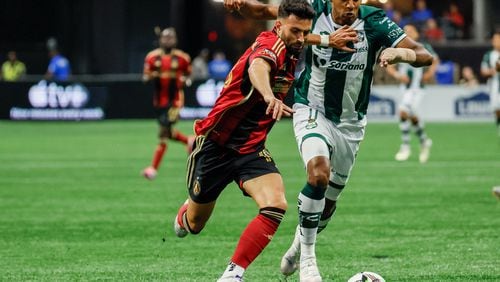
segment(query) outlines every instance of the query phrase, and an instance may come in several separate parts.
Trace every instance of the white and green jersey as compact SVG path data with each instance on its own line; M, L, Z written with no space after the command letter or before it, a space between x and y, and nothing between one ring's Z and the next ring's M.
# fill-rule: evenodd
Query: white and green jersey
M489 50L483 57L483 61L482 59L481 68L482 70L491 69L495 69L496 65L496 63L500 58L500 52L495 50ZM488 80L488 85L490 90L490 94L493 95L500 93L500 73L496 71L496 74L490 78Z
M356 49L356 52L347 52L337 49L313 45L307 48L305 56L305 68L296 82L294 96L295 102L307 105L323 113L326 118L336 123L345 122L351 123L363 120L367 110L373 75L373 67L376 62L377 52L384 47L395 47L406 35L403 30L386 16L383 10L370 6L360 5L358 19L351 25L357 32L359 42L349 47ZM327 35L342 27L334 22L331 14L332 6L330 0L309 0L317 13L313 22L312 33L316 34Z
M410 81L408 84L402 84L403 89L415 90L419 90L423 88L423 75L425 68L421 67L415 67L407 63L398 64L398 72L409 77ZM425 49L434 56L436 56L436 53L430 44L422 43Z

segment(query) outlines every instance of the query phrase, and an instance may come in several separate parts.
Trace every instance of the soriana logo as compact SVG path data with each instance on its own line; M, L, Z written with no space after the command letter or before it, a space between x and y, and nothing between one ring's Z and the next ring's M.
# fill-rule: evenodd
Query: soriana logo
M47 81L43 80L31 87L28 94L31 105L36 108L81 108L85 106L89 99L89 93L86 87L79 84L75 84L64 86L58 85L57 83L53 82L48 83Z

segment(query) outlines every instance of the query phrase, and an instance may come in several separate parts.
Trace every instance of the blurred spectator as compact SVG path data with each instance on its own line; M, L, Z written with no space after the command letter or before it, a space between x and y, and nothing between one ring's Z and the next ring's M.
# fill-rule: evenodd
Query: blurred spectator
M192 71L191 78L194 80L204 80L208 79L209 75L208 68L209 51L209 50L205 48L200 51L200 53L193 59L192 64Z
M457 5L453 3L451 3L447 12L446 10L444 13L443 21L447 23L451 27L451 31L450 38L456 39L459 38L463 38L463 34L464 30L465 22L464 18Z
M70 63L67 58L60 54L57 48L49 49L49 56L51 59L49 63L46 75L46 79L51 80L60 81L64 81L68 80L71 73Z
M465 66L462 68L461 75L461 79L459 80L459 84L470 88L473 88L479 85L479 82L473 70L470 66Z
M18 80L26 73L26 69L25 64L17 59L17 56L15 51L9 51L7 55L7 61L5 61L2 65L0 75L0 80L9 81L16 81Z
M394 10L393 15L393 21L397 24L402 28L404 27L410 22L408 18L403 16L401 12L397 10Z
M392 1L388 0L384 5L383 3L383 9L385 12L387 17L392 20L394 21L394 13L395 11L393 7Z
M445 38L443 30L439 27L435 19L431 18L426 21L426 25L424 33L426 40L430 42L443 42Z
M224 53L220 51L217 51L214 55L212 60L208 63L208 69L210 77L211 78L215 80L225 80L232 67L232 65L230 61L226 59L226 57Z
M448 58L443 58L441 62L439 64L436 70L435 77L436 75L436 80L438 84L454 84L457 80L458 72L458 68L456 64Z
M411 14L411 18L414 25L420 30L422 30L425 24L425 23L428 19L433 17L432 11L427 8L426 0L417 0L415 3L415 9Z

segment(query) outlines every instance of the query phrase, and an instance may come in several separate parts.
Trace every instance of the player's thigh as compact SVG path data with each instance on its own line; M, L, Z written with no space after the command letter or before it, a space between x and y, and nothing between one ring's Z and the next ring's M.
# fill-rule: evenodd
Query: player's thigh
M332 171L330 179L334 184L341 185L345 185L349 179L351 171L354 166L356 157L359 150L359 146L364 137L364 128L358 130L350 131L346 131L342 132L337 130L334 137L335 139L335 144L334 149L332 153L332 157L331 161Z
M192 201L201 204L209 203L215 201L223 190L233 179L232 175L235 169L233 156L227 154L226 150L210 140L205 140L203 136L198 136L196 141L196 146L193 151L188 160L187 177L188 190Z
M256 202L259 208L267 207L271 206L286 209L286 201L284 193L284 185L278 169L271 155L267 149L266 149L249 154L241 155L235 163L235 166L237 170L235 180L239 185L245 195L251 196Z
M295 107L296 112L294 113L293 120L295 136L304 165L307 165L311 159L318 157L324 157L330 160L332 146L331 131L332 122L326 119L321 112L305 106Z
M243 188L246 193L251 197L252 197L257 204L259 208L270 207L278 207L286 210L287 205L286 201L283 181L281 175L278 173L270 173L245 181L243 184Z
M413 108L412 108L414 96L413 95L413 91L411 90L406 90L403 92L403 96L400 102L399 106L399 110L400 112L404 112L409 115L412 114Z
M490 94L490 104L493 111L497 111L500 110L500 92L495 92Z

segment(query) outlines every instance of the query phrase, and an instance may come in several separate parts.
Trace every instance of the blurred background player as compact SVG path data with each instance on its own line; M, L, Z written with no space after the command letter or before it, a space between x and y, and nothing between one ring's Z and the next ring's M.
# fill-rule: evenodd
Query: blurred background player
M427 162L432 144L432 140L426 134L424 128L424 124L419 115L419 107L421 100L424 95L423 87L425 82L432 82L437 67L439 63L439 59L431 46L424 43L423 45L434 57L432 65L424 69L405 64L392 65L387 67L387 72L401 83L401 89L403 93L403 97L400 103L399 109L401 137L402 143L398 152L396 153L395 158L398 161L405 161L411 156L410 135L410 127L413 126L414 131L420 142L420 148L419 161L423 163ZM404 27L405 34L415 41L419 41L419 32L415 26L409 24Z
M153 104L159 125L159 143L154 153L151 165L145 168L142 173L144 177L150 180L155 178L162 159L168 147L167 140L170 139L181 142L189 148L188 144L193 138L188 137L172 127L179 119L179 113L184 104L184 96L183 89L187 78L191 72L190 58L188 54L180 50L175 48L177 43L177 37L175 29L171 28L167 28L159 33L159 48L148 53L145 59L143 75L143 81L153 81L155 89L153 97Z
M491 106L493 111L495 112L498 135L500 137L500 31L496 31L493 35L491 41L493 49L487 52L483 57L481 65L481 76L488 78L488 82Z
M7 55L7 61L4 62L1 67L0 80L9 81L9 82L16 81L23 77L24 76L26 72L26 68L24 63L19 60L18 59L15 51L9 51Z
M71 73L71 67L68 59L62 55L60 53L56 46L52 48L49 48L49 54L50 60L45 77L45 78L49 80L60 81L65 81L69 80Z
M195 234L201 232L212 213L218 197L228 184L235 181L245 195L252 197L259 209L259 213L247 226L241 235L235 251L228 266L218 281L243 281L243 273L269 243L277 230L287 208L283 180L269 152L265 147L266 136L276 121L283 115L290 116L293 110L284 104L283 100L293 84L296 65L304 44L305 36L309 33L315 12L306 0L283 0L279 7L279 16L272 31L262 32L251 47L242 55L226 79L225 86L211 111L206 118L195 123L196 145L189 159L187 176L188 182L189 198L180 208L174 222L174 229L178 237L185 237L188 233Z
M364 135L367 122L366 116L373 75L373 67L377 60L377 52L383 48L379 58L381 67L402 62L421 67L432 64L432 55L421 45L406 36L403 30L388 18L381 9L363 5L360 0L311 0L316 13L312 33L319 34L321 39L319 45L309 46L306 52L306 67L295 83L295 99L293 121L296 140L307 172L307 181L298 196L299 222L293 242L281 260L281 272L286 275L292 275L300 266L300 281L323 281L316 263L316 234L324 229L333 216L336 209L336 203L347 182ZM276 17L276 6L266 5L254 0L224 0L226 8L239 10L242 14L256 18L267 19ZM354 29L356 37L352 40L349 33L343 34L350 48L346 50L329 48L331 37L340 31Z

